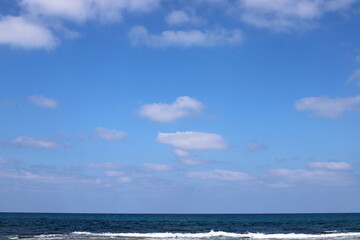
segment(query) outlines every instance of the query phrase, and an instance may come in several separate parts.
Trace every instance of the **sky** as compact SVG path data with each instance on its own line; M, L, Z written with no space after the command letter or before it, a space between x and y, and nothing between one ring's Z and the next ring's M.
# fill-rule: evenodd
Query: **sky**
M360 212L360 80L360 1L355 0L66 0L0 0L0 212L157 213L257 213Z

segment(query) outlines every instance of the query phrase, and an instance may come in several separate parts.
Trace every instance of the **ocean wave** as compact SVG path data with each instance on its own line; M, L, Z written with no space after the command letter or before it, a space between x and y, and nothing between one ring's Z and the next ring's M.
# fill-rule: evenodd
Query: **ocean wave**
M284 233L276 233L272 234L260 233L235 233L219 231L211 231L204 233L172 233L168 232L160 233L103 233L81 232L74 232L67 234L45 234L29 236L12 236L8 238L12 240L19 239L25 240L38 239L44 240L45 239L106 239L110 238L119 239L227 239L231 238L236 239L241 239L245 238L252 239L332 239L336 238L347 239L349 238L354 239L360 238L360 232L339 232L333 231L320 234Z

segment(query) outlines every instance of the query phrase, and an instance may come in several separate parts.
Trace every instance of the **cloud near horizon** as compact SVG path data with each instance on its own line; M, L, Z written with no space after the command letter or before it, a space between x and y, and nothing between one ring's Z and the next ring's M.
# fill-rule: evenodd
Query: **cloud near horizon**
M190 150L195 150L218 149L225 149L229 147L223 137L217 134L191 131L185 131L187 132L164 133L159 132L156 140L160 143L167 144L179 149Z
M204 172L199 171L197 172L192 172L186 173L186 177L191 178L210 179L218 180L231 181L245 181L252 180L253 178L250 174L242 172L232 171L222 170L216 169L216 170Z
M311 162L313 163L309 163L308 166L310 168L326 169L333 170L346 170L351 169L351 165L349 163L345 162Z
M201 113L204 107L202 103L195 99L191 98L187 96L183 96L177 98L174 102L170 104L160 103L146 104L141 107L138 113L141 117L147 118L153 121L165 123L173 122L178 119L187 117Z
M306 110L311 112L311 116L330 118L338 118L342 116L345 112L356 111L360 110L360 96L351 97L343 98L332 98L324 96L320 97L311 97L303 98L295 102L295 110L302 111Z
M96 163L91 163L86 166L90 168L101 169L117 169L125 167L121 164L110 162L98 162Z
M156 164L144 163L143 165L142 163L142 167L150 170L157 171L171 171L175 169L175 168L169 165L163 164Z

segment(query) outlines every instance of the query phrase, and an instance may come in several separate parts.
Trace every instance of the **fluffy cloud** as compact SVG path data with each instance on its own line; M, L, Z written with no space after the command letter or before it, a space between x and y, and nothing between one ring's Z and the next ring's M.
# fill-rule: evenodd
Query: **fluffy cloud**
M250 180L254 177L247 173L234 171L220 170L216 170L204 172L191 172L186 174L187 177L191 178L210 179L220 180L231 181L245 181Z
M360 109L360 96L354 96L356 97L340 98L318 97L309 97L301 99L295 102L295 106L296 110L300 111L307 110L311 112L313 116L316 116L330 118L337 118L342 116L345 112L350 111L355 111Z
M198 114L203 110L203 104L195 99L185 96L176 99L173 103L169 104L159 103L150 104L146 104L141 107L139 111L139 115L157 122L172 122L180 118L183 118L191 115Z
M143 167L154 171L171 171L175 169L172 166L163 164L151 164L145 163L147 164L142 164Z
M59 42L58 38L54 36L55 31L59 35L65 35L62 37L71 37L78 36L78 33L63 27L63 21L85 22L90 20L94 20L104 22L116 22L121 21L124 12L135 13L152 11L160 5L160 0L67 0L18 0L21 15L17 16L10 16L0 17L0 44L4 44L29 49L50 49L56 46Z
M95 130L95 135L100 138L105 140L112 141L119 140L123 139L126 135L125 133L114 129L108 129L101 127L100 127Z
M60 143L50 140L39 139L37 138L32 138L23 136L19 136L12 141L10 143L13 145L22 147L39 148L50 149L54 149L63 147Z
M79 22L83 22L89 20L98 20L107 22L120 21L124 11L133 12L148 12L158 7L160 2L159 0L120 0L122 1L114 0L50 0L52 1L44 0L22 0L21 3L22 8L29 14L34 15L39 17L56 18Z
M245 144L247 145L245 146L248 151L255 151L263 149L267 148L266 147L266 145L265 144L253 143L247 143L249 144Z
M10 45L14 47L18 47L28 49L34 49L38 48L49 49L55 47L58 42L57 38L53 36L52 32L45 27L39 24L33 22L23 17L7 16L0 18L0 44L5 44Z
M318 19L328 12L339 12L350 8L356 1L354 0L319 0L315 1L309 0L274 0L270 1L266 0L239 0L236 7L237 11L236 13L240 15L241 20L249 24L259 27L267 28L279 31L284 31L304 25L309 24Z
M202 161L199 159L190 155L188 152L180 149L174 149L174 151L173 151L177 159L182 163L186 165L198 165L204 163L204 161Z
M32 95L28 97L29 102L40 107L49 108L54 108L58 107L58 102L56 100L41 96L37 95Z
M117 169L125 167L121 164L109 162L100 162L98 163L91 163L86 166L90 168L101 169Z
M309 163L308 166L310 168L326 169L333 170L346 170L351 169L351 165L349 163L343 162L311 162L313 163Z
M177 10L170 12L165 18L165 22L170 25L174 25L191 24L198 24L202 22L202 20L193 13L188 13L184 11L178 10Z
M360 86L360 69L357 69L353 71L352 75L348 78L347 82L349 83L354 82L358 85ZM358 58L360 58L359 55Z
M174 46L177 47L183 47L187 48L192 47L210 47L239 44L243 42L244 38L241 30L237 29L231 30L227 30L219 27L211 30L188 30L176 31L170 30L164 31L158 35L149 33L145 27L141 26L135 26L130 30L129 35L131 42L135 45L146 45L150 47L163 48Z
M176 148L188 150L214 149L224 149L228 148L228 145L223 138L223 137L217 134L200 132L186 131L187 132L165 133L158 133L157 141L161 143L168 144Z

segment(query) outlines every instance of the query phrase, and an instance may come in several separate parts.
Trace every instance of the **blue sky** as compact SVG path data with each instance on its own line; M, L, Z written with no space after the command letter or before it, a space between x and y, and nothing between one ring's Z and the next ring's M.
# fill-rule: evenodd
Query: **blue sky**
M360 114L360 3L356 0L240 0L236 1L224 0L169 1L159 0L4 0L0 2L0 148L0 211L65 212L168 213L252 213L285 212L359 212L360 184L360 130L359 126Z

